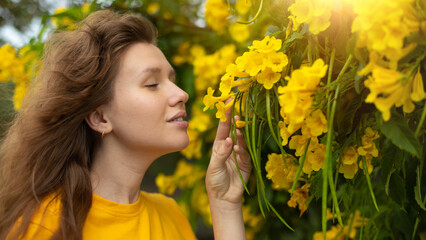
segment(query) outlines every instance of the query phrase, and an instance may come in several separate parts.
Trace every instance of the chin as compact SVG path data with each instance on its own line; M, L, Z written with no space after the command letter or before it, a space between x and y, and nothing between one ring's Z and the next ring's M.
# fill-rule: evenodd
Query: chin
M187 147L188 147L189 143L189 139L187 135L185 139L179 139L178 141L178 139L171 145L169 146L171 146L170 153L173 152L177 152L183 150Z

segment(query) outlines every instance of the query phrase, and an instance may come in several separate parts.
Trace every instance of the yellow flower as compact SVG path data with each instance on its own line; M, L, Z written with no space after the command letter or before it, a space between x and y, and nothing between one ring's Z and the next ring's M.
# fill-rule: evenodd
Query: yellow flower
M294 149L296 150L295 155L298 156L302 156L304 153L307 142L309 139L309 137L302 135L294 135L291 139L289 143L289 147L290 149Z
M317 34L327 29L330 25L331 11L333 7L333 1L325 0L296 0L288 9L291 14L289 17L293 22L293 30L296 31L300 25L300 24L305 23L309 24L309 31L313 34Z
M205 172L196 167L192 164L189 163L184 160L180 160L177 165L173 177L179 188L183 189L189 187L191 187L197 182L204 178L205 174Z
M183 150L181 152L186 158L191 159L191 158L200 159L202 156L201 148L203 143L202 140L199 135L199 132L196 131L192 129L188 128L187 132L189 139L189 143L187 147Z
M207 90L207 95L205 95L203 99L203 103L205 106L203 110L204 111L208 110L209 108L212 109L213 109L215 104L218 102L226 100L229 96L213 97L214 91L210 86Z
M373 156L368 154L369 155L365 155L365 157L367 168L369 173L371 173L373 170L372 160ZM362 161L360 161L359 164L359 168L363 169L364 171L364 166Z
M302 129L302 134L305 135L313 137L314 136L319 136L324 133L328 132L328 123L326 118L323 113L320 109L316 109L315 111L311 113L311 115L307 117L303 124Z
M204 184L200 182L200 183L196 184L192 193L191 204L191 210L194 210L203 217L204 222L207 226L211 226L212 224L210 207L209 206L209 201L208 196L206 192L205 186Z
M4 44L0 49L0 82L6 82L10 80L12 80L16 83L21 82L21 81L26 79L25 67L23 62L17 57L17 54L15 50L11 45L7 44Z
M147 10L146 10L149 15L152 15L158 12L160 8L160 5L156 2L152 2L154 3L150 3L147 8Z
M241 128L245 127L246 124L245 121L237 120L239 121L235 121L237 122L235 123L237 128Z
M219 102L215 104L217 110L216 117L217 118L221 120L219 121L225 122L227 120L226 115L226 111L230 108L231 108L234 102L234 98L233 100L226 104L226 106L224 102Z
M393 61L398 61L402 56L395 53L400 51L403 47L405 38L412 33L418 31L419 27L419 21L415 11L412 6L413 0L399 0L393 1L379 0L375 1L365 0L360 0L356 1L352 1L353 6L353 10L357 15L352 24L352 32L358 32L358 38L357 47L366 47L370 51L376 51L381 55Z
M288 82L286 86L278 88L279 98L279 102L283 112L288 117L289 123L289 129L302 123L311 111L311 107L313 102L312 96L317 88L321 78L325 76L327 70L327 66L322 59L317 59L311 67L304 66L292 72L291 77L285 77Z
M287 67L288 62L288 58L287 55L282 52L271 52L266 54L266 60L265 58L266 64L266 66L272 69L272 71L277 72L281 72L286 65Z
M175 192L176 188L176 184L175 184L173 176L166 176L162 173L159 173L156 178L155 181L158 188L160 192L166 194L171 195Z
M244 78L245 77L249 77L249 75L248 74L244 72L239 70L236 64L232 63L230 64L226 67L226 73L227 73L234 77Z
M251 8L251 0L237 0L236 5L235 3L235 8L238 14L243 15L244 15L249 12L249 11Z
M267 173L266 177L272 181L272 187L275 189L289 189L292 185L296 175L298 167L299 166L295 165L296 159L291 155L286 154L285 156L287 165L286 167L284 160L281 154L280 155L273 153L268 155L268 160L265 167Z
M282 145L284 146L288 144L288 139L291 135L291 134L288 130L284 122L282 121L281 120L278 124L278 125L280 129L280 135L282 139Z
M365 130L365 136L364 134L361 140L362 144L362 146L358 147L358 151L359 155L365 156L368 154L372 155L373 157L377 157L378 155L378 150L376 147L375 143L373 142L374 140L379 138L379 135L377 131L373 130L369 127L368 126Z
M271 89L275 83L279 81L281 77L281 74L273 71L268 67L267 66L262 72L257 75L257 82L263 85L265 89Z
M229 12L227 4L222 0L209 0L206 2L205 9L205 17L207 24L220 34L224 33L224 30L229 21L228 16L229 18Z
M60 17L52 17L51 21L54 27L57 28L61 26L64 26L66 29L71 30L75 29L75 22L70 18L66 16L62 16ZM55 8L54 13L55 15L67 12L67 10L65 7L61 7L56 9Z
M174 65L178 66L181 65L186 62L192 62L192 56L187 54L190 47L190 42L187 41L182 43L178 46L177 54L172 57L172 61Z
M29 88L28 84L24 83L20 83L16 85L14 92L13 99L13 103L15 110L17 110L21 109L23 100L27 93L29 89Z
M306 200L309 196L309 190L310 184L305 184L300 188L294 191L294 192L290 199L287 203L288 206L291 207L296 208L298 204L299 206L300 214L299 216L300 218L307 209Z
M192 46L191 46L190 50L189 50L190 52L191 57L192 55L192 59L194 59L198 57L201 57L205 55L205 50L201 45L196 44Z
M88 14L90 12L90 8L91 4L90 2L84 2L86 3L82 4L81 9L83 14Z
M418 68L418 70L413 79L412 90L411 95L410 95L412 100L415 101L421 101L426 98L426 93L424 89L423 81L422 76L420 72L420 68Z
M280 50L282 45L282 40L280 39L276 39L275 37L267 35L265 38L259 41L260 40L254 40L251 47L250 45L248 48L252 51L256 51L262 53L266 53L275 52Z
M213 54L209 55L203 54L203 50L197 47L191 54L198 54L197 56L193 55L195 59L192 61L194 68L194 74L196 75L195 82L195 86L196 90L199 94L203 94L207 89L209 87L215 86L219 81L220 76L224 74L227 66L234 61L237 56L236 51L236 46L232 44L226 45Z
M224 73L226 74L222 76L220 84L219 89L221 92L221 96L229 96L230 94L230 92L234 87L246 84L252 81L251 79L246 79L235 81L233 76L228 73Z
M248 52L244 52L242 56L237 57L236 62L239 71L244 71L250 75L251 76L256 76L260 71L265 69L264 58L264 54L258 52L252 51Z
M343 173L345 178L348 179L353 179L358 170L358 163L355 163L351 164L341 164L339 169L339 173Z
M305 168L305 164L307 169L311 169L314 171L318 171L323 168L324 164L325 157L326 145L322 144L317 144L312 146L313 151L310 151L311 146L308 150L304 165L304 169ZM311 140L311 143L315 144L315 142ZM308 172L303 171L307 174Z
M244 43L250 36L250 27L251 25L236 23L234 23L229 26L229 32L232 39L239 43Z

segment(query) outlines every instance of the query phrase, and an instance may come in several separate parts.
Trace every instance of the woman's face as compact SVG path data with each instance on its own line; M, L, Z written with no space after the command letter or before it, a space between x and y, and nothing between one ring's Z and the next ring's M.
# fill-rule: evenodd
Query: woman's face
M186 119L185 103L188 101L188 94L175 85L175 72L163 54L156 46L146 43L137 43L130 46L123 55L120 64L119 71L114 83L114 95L112 101L106 105L104 110L112 126L112 135L118 143L129 149L153 152L163 154L181 150L185 148L189 143L187 132L188 123Z

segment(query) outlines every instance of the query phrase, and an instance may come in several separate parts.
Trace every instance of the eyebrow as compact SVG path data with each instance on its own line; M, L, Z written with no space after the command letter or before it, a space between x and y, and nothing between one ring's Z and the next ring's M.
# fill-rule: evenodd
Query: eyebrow
M147 72L152 73L159 73L161 72L161 68L155 67L148 67L144 69L140 72L143 73ZM168 74L169 79L175 81L176 75L176 73L174 69L171 69L169 72L169 76Z

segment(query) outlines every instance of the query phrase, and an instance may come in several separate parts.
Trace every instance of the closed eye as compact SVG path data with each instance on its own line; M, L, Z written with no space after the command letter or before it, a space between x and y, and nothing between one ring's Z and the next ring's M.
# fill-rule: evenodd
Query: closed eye
M145 85L145 87L150 88L154 88L158 86L158 83L153 84Z

